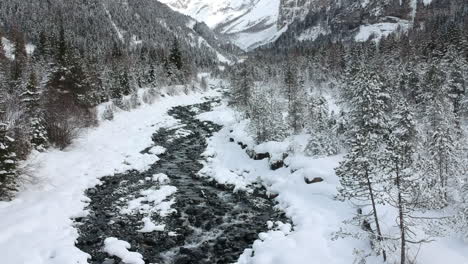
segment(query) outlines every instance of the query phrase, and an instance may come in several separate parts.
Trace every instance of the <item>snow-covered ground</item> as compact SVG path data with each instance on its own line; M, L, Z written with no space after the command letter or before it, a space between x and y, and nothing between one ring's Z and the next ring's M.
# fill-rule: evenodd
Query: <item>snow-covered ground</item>
M361 25L359 31L355 37L355 41L362 42L366 41L372 36L374 41L379 41L381 38L386 37L392 33L397 32L405 32L411 27L411 23L409 21L395 18L396 22L385 22L373 24Z
M202 114L198 118L223 124L225 127L208 141L208 146L204 156L208 159L199 175L210 177L221 183L235 185L235 191L251 191L253 182L260 181L271 194L277 194L278 209L284 210L293 223L292 227L279 223L265 223L272 230L261 234L251 249L246 249L238 261L239 264L284 264L288 263L301 264L352 264L355 258L353 254L354 249L370 249L368 241L349 238L333 239L334 234L342 227L346 227L342 221L351 219L357 209L350 203L346 203L335 200L339 180L333 171L343 157L339 156L320 158L306 157L303 152L308 136L302 135L289 138L283 142L269 142L256 146L247 129L248 121L241 118L224 104L211 112ZM455 237L439 238L430 244L423 244L419 250L417 263L432 264L448 263L459 264L468 264L468 245ZM245 150L238 146L237 141L248 145L247 149L256 150L257 153L268 152L274 157L288 151L289 157L284 161L290 168L283 168L273 171L267 159L257 161L250 159ZM384 229L391 229L395 224L395 219L388 208L381 208ZM366 262L372 264L383 263L380 257L370 257ZM325 181L312 184L305 184L305 178L311 180L320 177ZM397 263L398 261L391 258L388 263Z
M34 178L26 183L13 201L0 203L0 263L13 264L86 264L88 256L73 245L79 235L73 225L73 218L86 215L85 207L88 201L83 191L100 183L99 178L132 169L143 170L158 160L157 155L165 152L164 148L152 144L151 136L159 127L169 127L177 125L177 121L165 113L173 106L200 103L205 96L218 95L215 91L161 98L152 105L145 105L133 111L116 113L113 121L101 121L100 126L86 131L65 151L53 150L43 153L36 153L26 162ZM213 178L221 183L236 185L236 191L252 191L254 182L261 182L271 195L277 195L278 209L283 210L291 220L293 224L265 222L270 230L261 234L250 249L246 249L237 262L241 264L314 264L352 264L354 248L363 249L369 248L368 242L350 238L333 240L333 233L343 226L342 221L350 218L357 210L350 204L334 200L339 182L333 170L343 157L339 156L314 159L303 154L303 150L308 138L307 134L292 137L283 142L270 142L256 146L247 128L249 120L243 120L233 110L222 104L210 112L202 114L198 118L224 124L224 128L208 140L208 147L204 154L207 160L199 175ZM141 197L132 200L120 210L143 213L141 232L166 231L163 223L153 223L150 217L153 212L163 216L171 212L171 196L176 191L166 174L157 174L146 179L159 187L142 191ZM448 263L453 264L468 264L467 244L453 237L447 237L421 247L418 257L419 263L430 264ZM127 260L127 263L144 263L140 254L131 250L131 245L122 238L106 238L103 251ZM269 152L275 158L288 151L289 156L285 161L289 167L271 171L268 160L251 160L242 148L236 144L238 140L257 152ZM392 217L384 216L384 228L394 225ZM305 178L311 180L318 177L323 178L323 182L305 184ZM380 258L370 258L367 263L382 263ZM141 154L140 151L152 146L148 154ZM232 137L236 142L229 142Z
M73 218L86 215L85 207L88 199L84 194L85 190L100 183L99 178L132 169L143 170L158 160L157 154L165 152L162 148L155 146L149 154L140 154L142 150L153 145L151 136L158 128L176 125L176 121L165 112L173 106L192 104L203 101L203 97L217 94L213 91L205 93L195 93L170 97L162 97L152 105L143 105L139 108L130 112L117 112L113 121L102 121L98 127L87 130L69 147L63 151L52 149L44 153L34 153L26 163L29 173L35 177L24 184L14 201L0 203L0 263L11 264L86 264L88 255L75 247L74 243L78 236L77 230L73 226ZM175 191L173 186L162 186L160 190L148 190L144 195L144 199L158 204L157 213L164 213L170 211L170 204L161 203L162 197L166 197ZM110 238L105 249L115 255L127 253L133 263L141 263L137 255L128 253L126 242ZM151 229L160 231L164 226L147 222L141 232ZM153 180L165 184L167 180L163 175L155 175Z

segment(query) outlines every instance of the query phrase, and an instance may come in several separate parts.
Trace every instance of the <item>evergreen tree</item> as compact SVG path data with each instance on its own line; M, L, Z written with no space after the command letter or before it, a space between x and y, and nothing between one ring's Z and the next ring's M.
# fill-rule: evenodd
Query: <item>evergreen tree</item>
M304 121L303 116L305 113L305 104L306 94L304 86L304 82L301 76L297 73L297 69L291 65L288 65L285 73L284 80L284 89L286 96L288 104L288 122L294 134L300 133L304 126Z
M11 145L15 140L7 135L7 124L3 123L0 123L0 199L8 199L11 195L16 189L16 164L17 160L16 155L12 150Z
M387 137L388 131L387 125L388 121L386 116L388 95L385 92L383 80L376 72L362 66L348 76L348 98L350 122L351 129L350 134L350 144L351 148L349 152L336 170L336 173L339 178L342 187L339 190L339 197L344 200L351 200L371 205L369 214L358 214L357 219L360 225L374 223L375 227L366 228L377 252L382 253L384 261L386 259L386 252L382 247L382 243L384 238L381 230L377 205L382 202L381 191L378 187L383 181L380 171L379 157L383 154L380 151L383 140Z
M453 105L448 94L447 86L444 86L447 76L436 65L432 65L426 74L424 83L425 87L424 100L425 98L425 119L427 132L425 141L423 146L424 152L419 162L419 166L424 172L425 176L421 186L425 195L421 198L426 201L432 201L427 206L439 208L447 205L448 199L447 190L449 182L460 176L460 155L458 141L461 131L457 129L455 113L453 109Z
M306 148L306 153L311 156L316 157L323 156L336 155L339 151L337 134L332 127L332 118L329 112L327 101L323 96L319 95L313 97L309 100L308 109L307 124L311 137Z
M387 177L386 181L384 185L388 195L383 198L387 203L394 207L398 210L397 223L400 233L399 239L400 241L400 264L407 264L408 256L407 258L408 243L416 243L414 236L415 232L411 229L415 224L415 218L412 212L420 206L416 202L418 199L417 185L419 180L414 170L413 160L416 149L414 144L416 135L415 124L410 110L407 104L401 99L394 112L391 121L390 133L384 157L381 165L384 170Z
M168 59L166 59L165 64L167 75L171 84L180 84L185 83L186 79L186 77L184 73L184 65L181 51L179 41L176 39L174 39L170 52Z
M249 100L250 110L249 110L251 122L251 126L255 135L257 142L260 143L268 141L279 141L284 139L285 134L284 119L282 114L283 108L280 101L280 97L277 89L274 88L274 85L269 85L253 89L251 97Z
M466 87L466 73L468 70L468 66L466 60L463 59L461 52L458 52L457 47L450 46L444 58L443 62L441 66L444 68L447 73L446 80L444 84L443 90L447 91L449 97L453 104L453 109L456 119L456 124L459 128L460 124L460 117L462 109L462 103L465 97Z
M174 39L172 46L170 50L169 63L175 66L178 71L182 70L183 66L182 53L181 53L179 41L176 39Z
M254 87L254 80L252 74L251 68L244 67L239 71L235 72L231 79L231 86L230 103L235 106L240 110L245 111L248 118L250 115L250 101Z
M19 30L14 30L12 34L13 46L14 52L13 50L14 59L11 65L11 77L10 92L14 93L18 93L21 88L23 74L27 60L26 43L25 44L24 34L18 31Z
M42 151L46 148L48 144L47 133L46 129L44 125L44 121L40 103L41 94L38 88L38 84L36 75L34 71L31 71L29 79L26 87L26 91L21 95L21 100L24 106L25 112L25 116L29 121L29 127L31 128L30 137L30 141L33 147L37 150Z

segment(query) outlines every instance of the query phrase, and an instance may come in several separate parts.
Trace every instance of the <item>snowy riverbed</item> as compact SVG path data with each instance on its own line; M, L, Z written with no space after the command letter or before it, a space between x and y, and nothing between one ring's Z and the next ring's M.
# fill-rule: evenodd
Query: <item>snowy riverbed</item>
M87 130L69 147L63 151L52 149L44 153L36 153L27 161L30 172L34 177L31 182L26 183L13 201L0 203L0 249L1 263L10 264L68 264L87 263L88 255L77 248L75 242L78 236L77 230L73 227L73 218L82 217L88 213L84 210L88 200L83 191L100 183L99 178L133 169L141 171L158 160L157 155L151 153L141 154L142 150L153 145L151 136L158 128L173 126L177 121L166 113L173 106L192 104L202 102L204 97L218 94L213 91L206 93L194 93L170 97L163 97L151 105L144 105L132 112L117 112L113 121L103 121L98 127Z
M87 216L85 208L89 201L85 194L85 190L100 184L100 178L134 169L142 172L159 160L158 155L163 154L165 150L155 145L150 136L160 128L178 125L175 119L167 114L167 110L178 105L188 105L202 102L206 96L220 96L216 91L162 98L152 105L145 105L133 111L116 113L114 121L104 121L97 127L86 131L65 151L53 150L43 153L35 153L27 162L34 177L30 182L25 183L14 201L0 203L0 247L1 263L12 264L87 264L88 255L75 246L78 235L72 219ZM206 161L199 175L212 178L220 183L235 186L235 191L253 192L253 184L260 181L272 195L279 195L275 199L278 209L283 210L294 224L268 222L264 224L271 230L259 234L251 248L247 248L238 260L239 264L259 264L312 263L351 264L354 258L353 253L355 248L364 249L369 247L368 242L355 240L350 238L333 240L332 236L356 210L352 205L334 200L339 182L333 170L341 160L340 156L315 159L305 156L302 151L308 135L293 136L284 142L271 142L256 147L247 129L247 122L238 117L236 113L224 104L210 112L202 114L198 118L221 124L225 127L208 139L208 146L204 154ZM468 264L468 251L465 243L452 237L446 237L421 247L418 259L425 264L438 264L443 263ZM290 167L272 171L267 160L252 160L238 144L237 140L260 152L266 151L277 157L285 151L295 150L285 161ZM122 238L109 237L103 250L110 254L131 256L131 263L141 263L139 254L128 249L128 243ZM312 179L319 176L325 181L313 184L306 184L304 178ZM152 230L163 229L163 226L153 226L148 222L144 226ZM162 175L155 175L154 180L161 183L167 182ZM367 263L382 263L381 258L370 258ZM393 225L391 217L384 217L387 226ZM148 152L140 153L145 148L150 148Z

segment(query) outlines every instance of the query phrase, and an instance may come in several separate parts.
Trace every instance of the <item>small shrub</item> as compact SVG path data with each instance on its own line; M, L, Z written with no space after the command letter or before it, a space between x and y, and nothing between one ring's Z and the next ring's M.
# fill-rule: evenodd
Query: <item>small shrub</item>
M83 128L93 126L97 124L96 112L96 108L88 108L82 105L77 104L73 98L67 94L61 94L63 95L53 97L46 105L45 118L45 125L50 143L62 149L66 148L67 146L71 144L73 139L77 138L79 131Z
M114 119L114 109L113 104L111 104L106 106L102 114L102 118L103 120L107 120L109 121Z

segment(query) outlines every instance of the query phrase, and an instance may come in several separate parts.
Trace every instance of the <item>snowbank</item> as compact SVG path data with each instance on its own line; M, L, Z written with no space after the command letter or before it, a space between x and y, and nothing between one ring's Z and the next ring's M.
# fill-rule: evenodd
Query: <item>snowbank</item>
M256 146L247 129L248 121L238 119L235 112L222 105L212 112L199 115L200 119L218 122L226 126L208 140L208 147L204 154L207 159L200 173L201 176L210 177L221 183L235 185L235 191L252 191L253 184L258 181L266 187L269 193L278 194L275 199L279 209L283 210L293 223L292 227L279 223L265 223L271 231L261 233L251 248L244 251L237 263L242 264L283 264L287 263L302 264L349 264L354 262L354 249L370 249L368 241L349 238L334 240L334 233L344 226L343 221L348 220L355 214L356 208L350 203L345 203L335 200L339 180L334 171L342 159L341 156L318 158L312 158L303 154L304 146L308 140L306 135L289 138L283 142L269 142ZM444 238L432 243L422 245L418 257L419 263L430 264L450 263L463 264L468 263L468 251L464 243L453 238ZM280 153L287 151L289 155L285 161L288 167L271 171L267 159L254 161L246 154L246 149L253 149L259 152ZM384 211L382 218L384 229L394 226L395 219ZM366 259L368 264L382 263L381 258L374 257ZM318 177L324 181L306 185L306 179L311 180ZM237 145L238 140L249 146L244 149Z
M43 153L36 153L26 162L32 169L31 173L35 176L34 181L26 184L13 201L0 203L0 252L2 263L13 264L82 264L87 263L88 255L76 248L74 244L78 236L77 231L73 226L73 218L86 215L84 209L87 204L88 199L84 194L85 190L99 184L99 178L132 169L145 170L151 164L158 160L157 155L151 153L141 154L141 151L154 145L150 137L158 128L176 125L176 120L166 114L168 109L174 106L191 104L203 101L203 97L216 94L215 92L201 93L162 98L152 105L143 105L139 108L130 112L120 112L116 113L113 121L103 121L100 126L86 131L68 148L63 151L53 149ZM154 148L154 153L162 152L161 148ZM160 207L162 211L168 209Z

